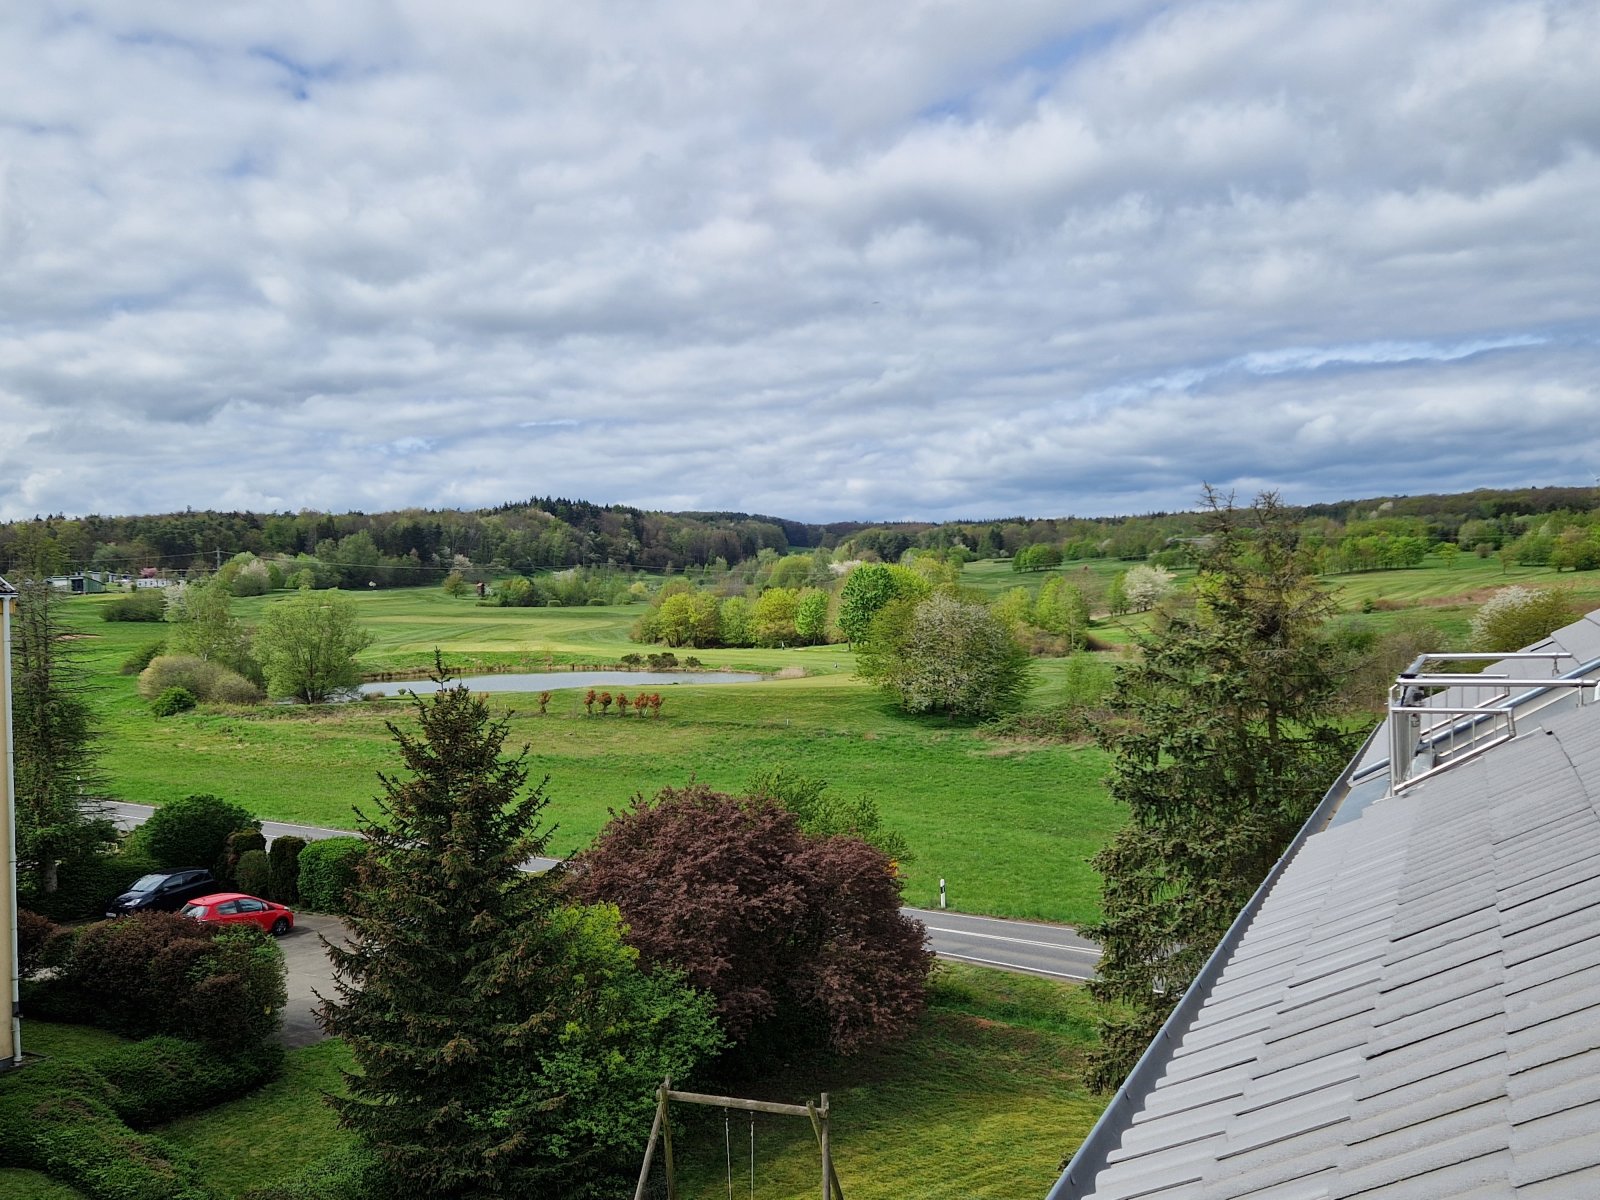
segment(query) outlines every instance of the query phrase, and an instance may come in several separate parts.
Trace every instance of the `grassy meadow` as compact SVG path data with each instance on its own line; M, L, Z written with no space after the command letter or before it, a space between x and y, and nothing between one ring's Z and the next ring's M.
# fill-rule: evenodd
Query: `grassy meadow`
M746 685L651 685L665 698L660 718L585 715L581 689L558 691L542 717L534 695L492 695L493 708L512 711L512 743L528 745L534 779L548 775L549 819L558 826L551 852L566 855L590 842L609 814L635 796L697 780L719 789L738 790L753 773L780 766L826 780L840 794L875 796L888 823L907 837L915 856L904 868L908 903L936 904L939 878L946 878L952 905L965 911L1076 922L1095 916L1097 879L1086 863L1118 820L1103 790L1104 758L1096 749L1000 742L941 719L910 719L854 677L847 647L697 651L706 665L795 676ZM103 622L95 612L106 598L90 597L67 605L105 722L104 763L120 798L154 804L193 792L211 792L239 801L264 818L351 828L354 808L378 793L377 774L398 764L386 722L409 720L409 701L401 699L314 708L276 706L155 718L119 666L131 653L163 635L161 625ZM436 588L357 595L363 620L376 638L361 660L369 671L405 669L430 661L435 645L458 670L511 666L536 671L563 664L611 664L637 646L625 637L640 608L498 609L450 598ZM1063 662L1041 662L1036 698L1046 704L1062 686ZM256 620L266 597L237 602L243 620Z

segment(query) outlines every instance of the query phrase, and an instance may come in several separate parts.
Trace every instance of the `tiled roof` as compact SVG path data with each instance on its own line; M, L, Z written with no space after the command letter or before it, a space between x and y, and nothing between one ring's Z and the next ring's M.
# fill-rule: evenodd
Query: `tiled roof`
M1581 706L1570 689L1559 700L1518 719L1514 738L1388 796L1386 774L1352 790L1331 822L1326 811L1280 873L1236 944L1197 985L1192 1015L1133 1094L1126 1094L1088 1167L1076 1160L1051 1195L1055 1198L1249 1200L1337 1197L1600 1197L1600 703ZM1553 636L1584 665L1600 657L1600 613Z

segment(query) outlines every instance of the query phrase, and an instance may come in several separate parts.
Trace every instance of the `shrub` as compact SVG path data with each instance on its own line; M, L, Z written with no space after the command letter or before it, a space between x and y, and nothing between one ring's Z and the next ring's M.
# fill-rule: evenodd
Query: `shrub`
M46 917L26 909L20 909L17 914L18 964L20 977L27 978L47 963L51 948L60 943L62 931L61 927Z
M1501 589L1482 606L1471 620L1471 636L1474 649L1482 651L1516 651L1541 641L1553 631L1569 623L1573 618L1572 608L1565 592L1547 588L1533 588L1516 585Z
M239 858L236 871L237 887L239 891L258 896L265 896L270 886L270 862L267 852L257 849L252 849L244 852Z
M314 911L340 913L347 911L345 895L356 884L358 866L368 850L365 840L358 837L337 837L312 842L304 847L299 856L299 889L303 906Z
M161 1035L116 1047L97 1056L93 1066L112 1088L111 1103L120 1117L135 1128L147 1128L250 1092L281 1073L284 1060L283 1048L271 1039L226 1056L190 1040Z
M161 805L139 831L139 841L160 866L176 868L201 866L221 869L224 865L224 853L229 835L243 829L259 829L261 823L241 806L210 794L194 794Z
M163 596L156 589L145 589L112 601L101 607L100 614L102 619L109 622L162 622L165 618L165 605Z
M282 836L275 839L268 854L269 864L269 874L266 897L276 902L291 905L299 900L299 856L307 844L304 839L293 836Z
M267 1040L277 1029L279 1011L286 1001L283 957L276 946L256 927L219 928L169 913L139 913L94 924L81 931L59 976L44 990L61 994L93 1014L94 1023L133 1035L164 1033L191 1038L225 1050L244 1050Z
M49 1072L30 1070L18 1072L0 1091L0 1159L6 1166L34 1169L68 1185L92 1200L212 1200L212 1194L200 1183L191 1160L157 1137L135 1133L119 1118L113 1106L114 1090L97 1071L75 1064L63 1064Z
M165 647L165 641L156 641L129 655L122 663L120 669L120 675L139 675L155 658L161 654Z
M158 655L140 672L138 686L141 695L153 699L172 687L186 688L203 702L236 703L254 703L262 698L261 690L242 676L219 663L184 654Z
M72 859L62 863L59 869L57 891L44 893L26 885L20 889L22 902L34 912L58 921L104 916L109 901L127 890L130 884L143 875L159 869L159 865L141 849L130 846L123 853Z
M577 856L563 886L574 900L617 904L627 928L626 936L648 966L676 965L691 984L716 998L719 1021L753 1064L819 1046L846 1054L905 1034L921 1007L930 963L921 926L900 914L900 883L883 852L851 837L807 838L794 815L767 799L726 796L697 784L682 790L669 789L614 816L591 847Z
M218 875L220 879L236 885L238 878L238 868L241 857L248 851L264 851L266 847L265 836L257 829L242 829L231 834L227 837Z
M198 700L194 693L185 687L177 686L166 689L150 703L153 714L158 717L167 717L191 710L196 707Z

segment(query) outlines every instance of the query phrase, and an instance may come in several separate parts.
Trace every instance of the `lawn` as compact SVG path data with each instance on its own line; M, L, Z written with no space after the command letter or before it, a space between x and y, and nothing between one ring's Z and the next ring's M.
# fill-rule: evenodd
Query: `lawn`
M549 775L550 819L559 827L551 850L564 855L588 844L614 807L692 779L735 791L755 772L779 766L826 779L838 793L875 796L888 823L907 837L915 857L904 865L908 903L933 904L943 876L953 907L978 913L1080 922L1096 916L1098 881L1086 862L1119 821L1101 785L1106 760L1097 749L1000 742L941 719L909 718L853 676L847 647L702 651L706 664L803 674L753 685L651 686L666 698L660 718L585 715L581 691L559 691L541 718L534 696L491 696L496 709L512 709L512 742L529 744L534 778ZM104 763L120 798L154 804L193 792L212 792L240 802L261 817L351 828L354 808L377 794L377 772L398 766L388 721L409 722L409 702L399 699L313 709L276 706L156 719L118 666L133 651L160 637L163 626L99 621L99 597L71 603L66 611L81 634L75 644L95 675L94 696L104 719ZM638 646L625 640L638 608L494 609L451 600L435 588L357 596L364 620L377 637L363 664L375 670L423 661L437 642L453 664L477 661L542 669L546 661L609 663ZM1062 688L1063 662L1041 661L1035 701L1048 704ZM238 605L247 621L261 610L258 598Z
M836 1168L847 1195L862 1198L1009 1197L1047 1192L1062 1160L1086 1135L1104 1102L1081 1085L1084 1052L1093 1039L1091 1004L1081 987L958 964L943 964L935 971L929 1009L907 1041L857 1058L796 1066L758 1084L724 1085L737 1094L797 1103L829 1091ZM223 1196L283 1181L347 1142L322 1094L339 1091L351 1058L341 1042L332 1040L289 1052L284 1075L253 1094L152 1131L191 1155L205 1182ZM809 1124L789 1118L756 1117L756 1194L771 1200L815 1195L819 1162ZM675 1150L684 1199L726 1195L726 1161L722 1113L675 1108ZM61 1059L92 1062L99 1034L30 1021L27 1036L32 1046L50 1045ZM30 1172L0 1172L0 1199L67 1200L77 1194ZM749 1187L749 1118L735 1114L730 1127L739 1195Z

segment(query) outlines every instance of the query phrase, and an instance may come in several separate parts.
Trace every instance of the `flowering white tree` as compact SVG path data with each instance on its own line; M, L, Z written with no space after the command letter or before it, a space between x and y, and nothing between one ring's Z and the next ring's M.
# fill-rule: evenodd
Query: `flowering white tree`
M1174 580L1173 574L1163 568L1139 564L1128 571L1124 580L1125 595L1134 609L1141 611L1150 609L1171 591Z
M1500 590L1479 608L1471 623L1472 646L1481 651L1515 651L1540 641L1552 631L1570 622L1573 615L1567 596L1555 589L1513 585Z

